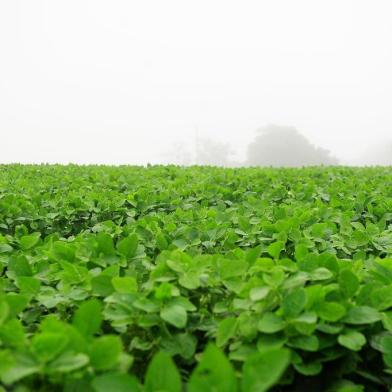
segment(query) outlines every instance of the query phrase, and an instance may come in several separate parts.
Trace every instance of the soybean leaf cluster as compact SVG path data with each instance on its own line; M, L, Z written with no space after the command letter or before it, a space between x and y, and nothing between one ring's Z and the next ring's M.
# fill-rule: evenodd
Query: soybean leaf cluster
M165 166L133 167L30 165L0 165L0 369L1 391L174 391L292 391L315 390L348 392L390 390L392 383L392 168L225 169L210 167L188 167Z

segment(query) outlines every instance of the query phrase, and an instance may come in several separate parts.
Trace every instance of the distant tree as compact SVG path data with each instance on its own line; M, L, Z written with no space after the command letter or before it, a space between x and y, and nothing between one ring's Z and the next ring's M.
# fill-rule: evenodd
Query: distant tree
M247 157L247 164L253 166L297 167L315 165L335 165L339 162L330 155L329 151L311 144L296 128L281 126L271 125L258 130L258 134L252 143L248 146Z
M215 140L202 138L203 139L198 138L196 141L195 150L195 163L199 165L224 166L222 167L232 166L233 162L230 158L233 152L229 144L220 142Z
M195 164L198 165L203 165L227 167L237 166L239 164L230 159L233 152L229 144L206 138L197 138L193 142L188 144L183 141L178 141L174 143L168 151L162 154L162 156L167 163L180 165L183 166L187 166Z

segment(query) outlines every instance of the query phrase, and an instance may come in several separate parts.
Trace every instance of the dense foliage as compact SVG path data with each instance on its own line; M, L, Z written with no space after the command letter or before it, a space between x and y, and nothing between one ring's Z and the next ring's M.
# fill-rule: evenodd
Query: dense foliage
M4 390L27 391L182 391L323 391L384 391L392 387L392 168L235 169L162 167L44 166L0 165L0 377Z

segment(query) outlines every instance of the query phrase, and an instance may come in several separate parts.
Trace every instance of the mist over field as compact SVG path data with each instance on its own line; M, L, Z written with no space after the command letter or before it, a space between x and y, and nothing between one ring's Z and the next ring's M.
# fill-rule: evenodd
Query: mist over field
M390 109L392 98L392 25L390 21L392 6L390 0L334 0L327 2L310 0L262 2L256 1L202 1L190 3L177 0L140 2L95 0L45 1L18 0L0 2L0 162L38 163L42 162L128 164L166 163L235 166L295 166L324 164L363 165L392 165L392 117Z

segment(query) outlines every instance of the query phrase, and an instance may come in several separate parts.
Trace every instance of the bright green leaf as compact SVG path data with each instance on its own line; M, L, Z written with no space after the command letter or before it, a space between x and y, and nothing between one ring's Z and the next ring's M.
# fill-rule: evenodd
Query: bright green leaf
M254 391L261 392L268 391L273 386L277 384L288 366L290 362L290 352L286 349L278 348L258 353L253 355L245 361L243 368L242 391Z
M154 392L158 391L167 392L181 392L181 380L180 375L177 369L170 356L163 352L158 352L153 358L149 364L146 375L144 388L146 392Z

